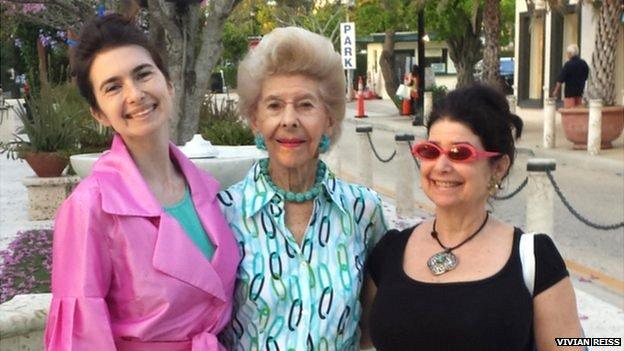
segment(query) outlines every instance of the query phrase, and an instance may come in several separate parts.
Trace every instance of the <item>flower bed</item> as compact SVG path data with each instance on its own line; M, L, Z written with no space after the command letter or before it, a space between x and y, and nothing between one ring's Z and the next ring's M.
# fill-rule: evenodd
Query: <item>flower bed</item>
M48 229L42 230L30 230L18 232L15 239L9 244L7 249L0 251L0 303L10 300L15 295L22 294L50 292L50 275L52 256L52 237L53 231Z

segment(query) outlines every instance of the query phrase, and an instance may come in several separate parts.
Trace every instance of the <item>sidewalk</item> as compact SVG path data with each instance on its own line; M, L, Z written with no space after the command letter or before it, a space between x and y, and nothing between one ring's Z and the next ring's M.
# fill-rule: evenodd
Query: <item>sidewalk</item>
M525 109L517 108L516 113L524 120L524 129L522 136L517 145L521 152L533 152L535 157L552 158L556 159L559 165L570 164L583 168L621 174L624 170L624 135L613 142L614 148L610 150L602 150L598 156L591 156L584 150L572 150L572 144L566 140L562 129L560 114L556 115L556 149L543 149L542 144L542 133L543 109ZM605 289L600 283L593 280L581 271L576 271L569 267L576 295L580 318L587 337L624 337L624 296ZM356 107L354 101L347 104L347 114L344 128L351 128L356 124L368 124L373 126L373 130L377 129L389 131L393 133L413 133L417 140L426 138L426 131L424 127L413 127L408 117L398 115L398 111L390 100L366 100L365 105L365 111L369 118L363 119L354 118ZM618 301L617 305L608 301Z

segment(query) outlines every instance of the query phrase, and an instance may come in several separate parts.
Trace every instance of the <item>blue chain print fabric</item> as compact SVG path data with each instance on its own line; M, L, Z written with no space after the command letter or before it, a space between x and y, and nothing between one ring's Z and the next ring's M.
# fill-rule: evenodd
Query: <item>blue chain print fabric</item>
M359 350L359 321L361 313L359 294L364 278L363 271L366 257L387 229L380 198L375 192L363 186L347 183L335 178L334 174L327 170L323 182L324 191L315 199L313 214L300 246L285 225L284 200L270 188L260 171L259 165L255 163L246 178L218 195L221 207L237 238L242 257L237 276L235 303L231 326L222 334L222 340L234 350Z

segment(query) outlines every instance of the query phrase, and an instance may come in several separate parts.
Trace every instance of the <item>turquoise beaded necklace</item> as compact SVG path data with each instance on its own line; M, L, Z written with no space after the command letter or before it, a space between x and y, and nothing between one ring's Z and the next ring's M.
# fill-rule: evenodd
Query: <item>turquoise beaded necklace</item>
M318 160L315 183L308 191L297 193L285 190L277 186L271 179L268 169L268 158L259 161L261 172L264 176L266 181L271 188L285 199L285 201L300 203L311 200L317 197L322 192L322 181L324 177L326 169L326 165L322 161Z

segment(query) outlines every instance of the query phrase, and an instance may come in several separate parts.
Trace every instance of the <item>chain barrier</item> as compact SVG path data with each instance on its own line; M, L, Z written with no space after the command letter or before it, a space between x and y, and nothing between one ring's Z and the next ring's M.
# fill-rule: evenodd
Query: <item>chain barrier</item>
M377 159L383 163L387 163L391 161L396 155L396 150L394 150L392 154L386 159L383 159L378 153L373 144L370 132L366 132L367 137L372 150Z
M408 141L408 144L409 152L413 159L418 169L420 170L420 164L417 158L413 155L412 150L412 146L413 148L411 141Z
M602 230L612 230L617 229L624 226L624 222L621 222L609 225L603 225L594 223L590 221L576 211L565 197L561 191L553 176L549 170L547 170L546 173L556 193L562 202L565 206L578 220L587 225L595 229Z
M497 196L492 196L493 199L498 201L507 200L511 198L519 193L525 188L528 183L528 177L525 177L525 178L522 182L518 187L517 189L509 193L509 194Z

